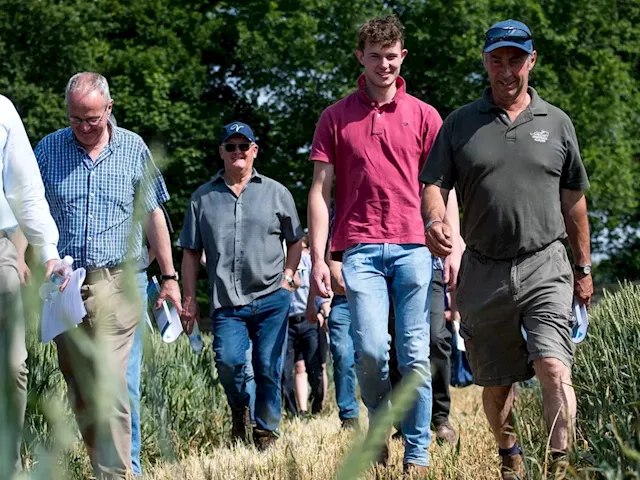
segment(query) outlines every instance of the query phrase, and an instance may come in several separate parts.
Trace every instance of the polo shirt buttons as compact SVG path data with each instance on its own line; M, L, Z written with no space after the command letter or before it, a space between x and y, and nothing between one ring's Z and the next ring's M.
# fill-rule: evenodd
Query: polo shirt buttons
M375 102L371 102L371 106L374 106L375 108L376 103Z
M382 116L381 115L379 112L377 115L378 118Z

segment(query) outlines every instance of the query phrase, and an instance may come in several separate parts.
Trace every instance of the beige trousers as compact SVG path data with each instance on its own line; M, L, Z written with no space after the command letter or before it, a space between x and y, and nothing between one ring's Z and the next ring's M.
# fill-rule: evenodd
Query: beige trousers
M0 387L3 392L10 392L10 395L0 395L0 423L7 434L0 436L0 478L10 478L14 470L21 470L20 448L27 398L27 377L28 371L26 365L27 353L25 343L24 319L20 289L20 283L17 268L17 253L12 243L6 238L0 238Z
M68 387L69 400L74 411L97 478L124 478L131 467L131 422L126 377L126 369L136 327L140 319L141 306L136 286L125 273L110 274L106 269L104 278L91 282L87 281L82 287L82 297L88 314L78 328L66 332L55 339L58 349L59 365Z

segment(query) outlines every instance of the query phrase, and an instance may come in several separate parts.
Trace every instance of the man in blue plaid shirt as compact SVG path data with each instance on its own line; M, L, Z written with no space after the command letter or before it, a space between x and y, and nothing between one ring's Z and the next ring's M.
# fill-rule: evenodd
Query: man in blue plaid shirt
M67 115L71 126L53 133L41 140L35 151L52 215L60 231L60 254L74 257L74 267L84 267L88 272L81 294L88 313L80 327L88 337L97 340L89 353L78 341L77 332L71 331L56 337L59 365L68 386L70 399L97 477L124 478L131 467L131 433L130 412L125 374L136 327L141 315L140 300L131 298L137 288L125 273L125 264L134 265L139 256L142 242L135 226L138 221L144 222L149 244L156 254L163 280L162 289L156 308L166 298L181 312L181 301L177 274L174 268L168 229L156 194L158 182L164 182L143 140L134 133L112 125L109 120L113 104L106 79L97 73L80 73L70 78L66 90ZM106 415L98 416L104 397L104 387L96 382L98 378L108 379L113 392Z

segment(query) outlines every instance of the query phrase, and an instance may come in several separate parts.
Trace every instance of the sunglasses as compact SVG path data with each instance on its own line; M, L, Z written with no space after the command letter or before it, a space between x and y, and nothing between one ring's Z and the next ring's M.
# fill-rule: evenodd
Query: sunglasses
M487 31L485 37L485 47L502 41L508 41L523 44L533 39L530 34L524 30L515 28L495 28Z
M248 143L242 143L238 144L228 143L224 145L224 147L225 151L229 153L235 152L237 147L240 151L245 152L249 150L252 144Z

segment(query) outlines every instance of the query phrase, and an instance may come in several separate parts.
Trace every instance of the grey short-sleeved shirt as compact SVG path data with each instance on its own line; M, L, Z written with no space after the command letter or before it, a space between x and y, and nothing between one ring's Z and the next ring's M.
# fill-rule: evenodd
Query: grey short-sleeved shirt
M529 88L531 102L528 108L512 123L504 110L493 104L490 89L485 90L483 97L456 110L445 120L419 178L421 182L440 186L446 189L456 188L461 194L463 211L462 234L469 248L492 259L509 259L539 250L557 239L566 237L564 220L561 212L560 189L585 190L590 186L581 158L574 127L570 119L563 111L541 99L533 88Z
M254 170L252 178L238 198L226 184L221 171L207 183L198 188L190 199L178 244L183 248L205 251L207 259L207 271L210 283L212 310L223 307L246 305L258 298L278 290L282 284L285 259L282 242L294 243L302 239L302 230L292 195L282 184L259 174Z

